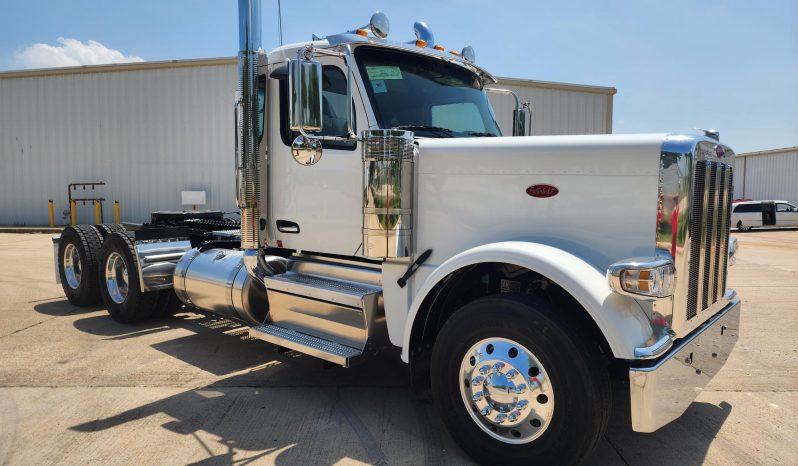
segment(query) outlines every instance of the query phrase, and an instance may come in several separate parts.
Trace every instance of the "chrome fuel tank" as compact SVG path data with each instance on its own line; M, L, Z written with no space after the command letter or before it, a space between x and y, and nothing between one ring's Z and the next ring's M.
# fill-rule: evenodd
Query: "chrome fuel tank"
M222 315L256 324L262 323L268 312L268 301L265 287L251 277L243 266L243 251L217 248L203 251L194 249L185 254L176 265L173 277L173 283L176 294L187 305Z

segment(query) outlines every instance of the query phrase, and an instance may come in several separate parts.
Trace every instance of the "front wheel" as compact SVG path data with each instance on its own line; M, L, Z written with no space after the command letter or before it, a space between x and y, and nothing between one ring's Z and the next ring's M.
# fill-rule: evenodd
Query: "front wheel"
M738 231L744 232L749 231L753 228L750 226L746 226L741 222L743 221L738 221L737 226Z
M600 356L589 350L583 334L562 323L555 312L568 312L568 309L551 309L549 304L514 296L489 296L469 303L453 315L445 324L434 346L431 364L432 393L436 404L449 431L464 450L481 463L496 464L518 463L571 464L580 462L594 449L604 432L609 417L611 396L608 374Z

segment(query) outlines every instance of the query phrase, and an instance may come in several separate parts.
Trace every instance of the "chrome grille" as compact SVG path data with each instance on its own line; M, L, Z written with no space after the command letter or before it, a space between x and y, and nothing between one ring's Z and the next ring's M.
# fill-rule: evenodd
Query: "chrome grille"
M693 203L691 207L690 234L691 240L688 290L686 316L689 320L719 300L725 293L731 200L732 194L732 170L730 166L716 161L701 160L696 163L693 182Z

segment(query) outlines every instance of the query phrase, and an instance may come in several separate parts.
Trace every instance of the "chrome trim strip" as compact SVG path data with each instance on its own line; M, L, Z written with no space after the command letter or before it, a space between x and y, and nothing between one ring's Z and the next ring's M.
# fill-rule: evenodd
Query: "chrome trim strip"
M144 263L151 263L167 261L178 260L183 256L184 252L180 252L150 255L143 258Z
M727 290L724 297L729 302L721 311L714 315L686 337L677 341L665 355L656 360L645 362L631 362L637 365L630 367L629 372L632 427L636 432L653 432L682 415L702 390L724 365L735 345L739 334L739 323L741 307L740 301L733 290Z

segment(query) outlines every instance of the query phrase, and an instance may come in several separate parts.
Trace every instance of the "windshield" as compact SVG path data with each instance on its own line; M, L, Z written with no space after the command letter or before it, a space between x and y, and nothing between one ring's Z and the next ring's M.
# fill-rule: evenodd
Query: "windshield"
M362 78L364 82L380 128L396 128L412 130L417 136L432 137L469 137L500 136L501 134L478 76L471 71L461 66L440 60L403 52L371 47L358 47L355 52Z

